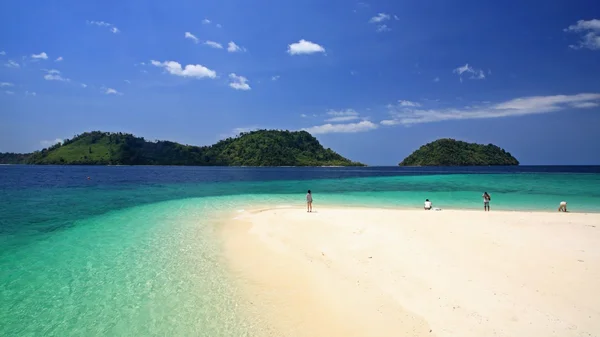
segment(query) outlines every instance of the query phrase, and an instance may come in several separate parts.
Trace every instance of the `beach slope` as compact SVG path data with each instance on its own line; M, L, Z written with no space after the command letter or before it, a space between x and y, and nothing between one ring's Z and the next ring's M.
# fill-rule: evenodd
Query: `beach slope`
M234 276L246 294L250 313L263 328L264 335L279 336L592 336L600 336L600 214L450 211L431 211L345 208L322 208L311 214L299 208L257 210L238 214L223 229L226 256Z

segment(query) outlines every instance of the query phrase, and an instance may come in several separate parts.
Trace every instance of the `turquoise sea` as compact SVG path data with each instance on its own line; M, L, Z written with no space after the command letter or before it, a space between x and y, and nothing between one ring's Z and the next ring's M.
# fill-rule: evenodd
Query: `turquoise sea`
M482 192L488 191L492 197L492 210L513 210L556 211L559 201L566 200L571 212L600 212L600 167L428 168L373 167L369 168L260 168L0 166L0 336L254 336L262 329L261 318L248 314L243 296L228 271L220 249L219 227L235 213L259 206L303 205L307 188L313 190L315 210L322 205L363 206L420 208L427 197L435 206L443 208L482 209Z

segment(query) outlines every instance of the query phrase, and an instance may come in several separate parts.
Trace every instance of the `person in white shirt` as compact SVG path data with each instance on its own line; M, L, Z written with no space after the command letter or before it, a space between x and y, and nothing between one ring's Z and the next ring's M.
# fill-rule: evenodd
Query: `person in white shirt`
M311 190L308 190L307 195L306 193L307 208L307 212L312 212L312 202L313 202Z
M561 212L567 212L567 202L565 201L561 201L563 202L560 202L558 210L559 212L563 211Z
M431 210L432 208L432 202L427 199L426 200L424 204L424 209L427 210Z

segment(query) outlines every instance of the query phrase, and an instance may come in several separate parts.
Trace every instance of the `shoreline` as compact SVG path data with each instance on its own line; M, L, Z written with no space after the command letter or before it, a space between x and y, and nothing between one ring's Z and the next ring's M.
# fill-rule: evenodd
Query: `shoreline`
M285 205L253 208L231 215L220 229L223 238L225 261L250 304L249 316L257 318L265 336L395 336L404 334L414 336L483 336L495 334L509 336L549 335L574 336L600 333L600 305L592 300L600 294L593 280L600 278L600 213L575 213L504 211L447 210L436 212L408 209L327 206L316 208L312 215L299 206Z

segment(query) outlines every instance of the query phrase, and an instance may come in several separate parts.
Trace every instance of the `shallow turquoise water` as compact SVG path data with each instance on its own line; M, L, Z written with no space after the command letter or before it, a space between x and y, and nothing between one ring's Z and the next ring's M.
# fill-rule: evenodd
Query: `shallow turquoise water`
M249 336L261 329L260 317L245 317L243 295L229 276L221 253L218 225L236 211L260 205L303 205L306 189L313 189L316 210L322 205L370 206L420 208L425 198L431 199L436 207L481 209L483 190L492 194L492 209L554 211L562 199L568 201L570 211L600 212L600 174L549 173L416 175L323 179L308 178L250 181L220 181L164 182L159 179L133 182L126 174L114 176L109 184L94 176L93 182L83 181L56 183L56 175L52 174L41 183L33 181L35 176L26 179L20 174L1 176L0 206L0 336Z

